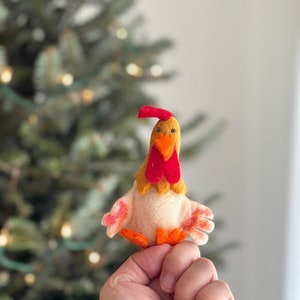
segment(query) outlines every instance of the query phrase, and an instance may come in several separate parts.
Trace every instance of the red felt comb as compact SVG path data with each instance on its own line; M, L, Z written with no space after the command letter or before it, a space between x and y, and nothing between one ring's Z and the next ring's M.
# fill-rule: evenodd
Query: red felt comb
M173 116L174 115L170 112L166 110L152 106L148 106L146 105L141 107L138 113L138 118L157 118L161 120L167 120Z

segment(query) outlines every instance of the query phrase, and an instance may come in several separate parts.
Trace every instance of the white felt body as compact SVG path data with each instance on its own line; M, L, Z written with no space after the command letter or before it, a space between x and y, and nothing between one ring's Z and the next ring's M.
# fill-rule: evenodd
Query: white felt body
M128 203L131 208L130 210L131 214L129 218L128 223L124 226L127 228L143 234L149 239L150 244L155 243L156 235L156 230L159 226L169 230L180 227L185 218L189 216L191 212L191 201L183 194L177 194L171 190L164 195L160 195L155 188L151 188L148 192L142 195L138 193L135 182L132 188L127 195L130 203Z
M183 229L192 240L199 245L205 244L208 239L207 233L211 232L214 227L212 211L207 207L186 197L184 193L178 194L171 190L162 195L158 193L156 188L153 187L142 195L138 190L135 181L134 185L128 193L116 201L109 213L105 214L102 220L102 224L107 226L107 236L112 237L119 232L122 228L126 228L142 234L148 239L150 245L156 244L156 234L158 227L163 228L170 232L174 229L178 228Z

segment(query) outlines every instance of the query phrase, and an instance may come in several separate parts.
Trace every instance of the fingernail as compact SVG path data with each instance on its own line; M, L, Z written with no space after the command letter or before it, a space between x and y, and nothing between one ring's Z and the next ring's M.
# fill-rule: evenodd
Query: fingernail
M169 293L173 292L175 283L175 279L173 275L169 273L167 273L162 277L161 282L161 287L165 292Z

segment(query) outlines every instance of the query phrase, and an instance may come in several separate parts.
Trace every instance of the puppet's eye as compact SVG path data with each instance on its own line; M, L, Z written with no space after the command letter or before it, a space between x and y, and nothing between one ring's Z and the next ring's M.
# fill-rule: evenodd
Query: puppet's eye
M157 127L156 130L156 132L159 132L157 133L161 132L161 128L159 127Z
M173 127L171 130L171 133L175 133L176 131L175 127L174 129Z

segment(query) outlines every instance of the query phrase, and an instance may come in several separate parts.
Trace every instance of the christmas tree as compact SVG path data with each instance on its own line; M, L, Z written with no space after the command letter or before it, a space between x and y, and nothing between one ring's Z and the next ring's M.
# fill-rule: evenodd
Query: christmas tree
M0 5L0 299L97 299L102 284L113 270L135 249L121 238L108 239L100 223L101 217L118 197L128 190L134 174L145 157L147 145L137 127L136 113L143 104L154 104L155 100L145 93L144 84L170 78L173 73L164 71L158 61L160 55L173 44L166 38L148 42L138 31L143 20L139 17L126 18L126 13L134 2L130 0L36 0L1 0ZM197 151L219 131L222 124L218 124L206 134L182 150L182 156L188 156ZM201 124L206 117L200 113L188 124L182 127L182 132L187 132ZM215 252L213 238L208 252Z

